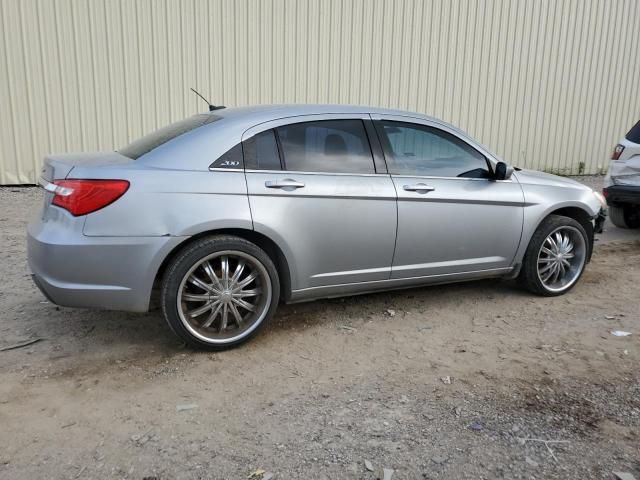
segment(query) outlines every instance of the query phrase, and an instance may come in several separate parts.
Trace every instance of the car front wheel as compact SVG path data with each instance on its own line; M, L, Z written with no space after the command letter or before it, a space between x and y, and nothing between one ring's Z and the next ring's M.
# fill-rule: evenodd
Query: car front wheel
M554 296L564 294L576 284L584 270L588 256L589 245L587 235L582 225L573 219L563 216L551 215L542 222L532 237L524 257L520 279L526 288L536 294L547 296Z
M164 315L174 333L191 346L213 350L220 350L236 346L246 341L258 332L275 313L279 297L279 282L276 268L267 254L254 244L240 237L223 235L199 239L188 246L173 259L168 266L162 283L161 300Z

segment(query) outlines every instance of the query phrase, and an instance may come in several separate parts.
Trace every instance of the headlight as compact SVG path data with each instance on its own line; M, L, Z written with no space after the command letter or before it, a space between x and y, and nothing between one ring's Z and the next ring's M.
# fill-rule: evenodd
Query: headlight
M607 207L607 203L605 198L599 191L593 190L592 192L596 198L597 198L600 203L603 209Z

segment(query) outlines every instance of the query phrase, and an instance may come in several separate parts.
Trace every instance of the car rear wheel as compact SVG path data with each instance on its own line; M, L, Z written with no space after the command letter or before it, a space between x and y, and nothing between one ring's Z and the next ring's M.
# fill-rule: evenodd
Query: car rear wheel
M626 229L634 229L640 227L640 207L635 207L632 205L622 205L618 206L609 206L607 211L612 222L616 227Z
M172 330L189 345L212 350L220 350L236 346L246 341L256 334L275 313L279 297L279 282L276 268L267 254L253 243L239 237L225 235L200 239L191 244L176 256L167 267L162 284L161 301L164 315Z
M553 215L543 221L532 237L524 257L520 279L526 288L536 294L547 296L555 296L563 294L570 290L580 278L584 270L588 256L589 245L587 235L581 224L568 217Z

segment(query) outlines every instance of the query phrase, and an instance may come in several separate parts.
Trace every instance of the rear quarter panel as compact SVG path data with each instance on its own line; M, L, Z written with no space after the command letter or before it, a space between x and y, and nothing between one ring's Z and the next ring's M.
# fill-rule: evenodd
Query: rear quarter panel
M232 171L183 171L149 168L136 169L94 169L85 173L80 169L73 171L70 177L83 178L90 174L95 178L97 173L102 178L122 178L130 181L131 186L124 196L111 205L87 216L83 232L86 236L191 236L205 231L222 228L252 228L252 224L244 173Z
M78 166L71 171L68 178L109 178L129 180L131 185L125 195L113 204L88 216L83 233L89 236L189 236L209 230L221 228L252 228L245 176L243 170L210 171L209 166L221 155L240 142L242 133L245 128L242 119L228 119L224 118L179 136L163 144L134 161L124 165L107 166L96 168Z

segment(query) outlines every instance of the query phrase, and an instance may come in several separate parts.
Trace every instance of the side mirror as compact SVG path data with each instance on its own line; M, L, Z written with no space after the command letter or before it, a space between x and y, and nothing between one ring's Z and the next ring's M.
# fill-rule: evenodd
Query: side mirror
M498 162L495 167L494 180L508 180L513 173L514 169L510 166L503 162Z

